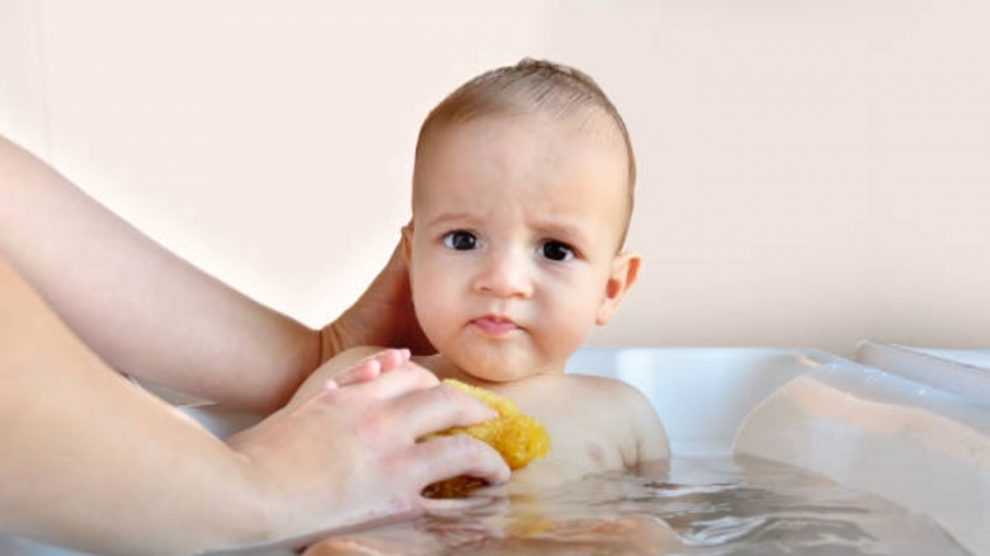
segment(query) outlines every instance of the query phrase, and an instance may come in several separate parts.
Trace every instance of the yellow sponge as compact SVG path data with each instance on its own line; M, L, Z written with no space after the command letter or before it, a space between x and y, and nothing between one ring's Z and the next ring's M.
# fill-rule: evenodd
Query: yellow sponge
M456 380L448 379L444 382L481 400L497 412L499 417L493 420L468 427L454 427L441 432L436 435L467 434L488 444L497 450L512 470L517 470L525 466L531 461L545 456L550 447L550 438L544 426L534 418L522 413L513 402L485 389L471 386ZM484 483L478 479L469 477L459 477L428 486L424 491L424 495L433 498L447 498L463 496Z

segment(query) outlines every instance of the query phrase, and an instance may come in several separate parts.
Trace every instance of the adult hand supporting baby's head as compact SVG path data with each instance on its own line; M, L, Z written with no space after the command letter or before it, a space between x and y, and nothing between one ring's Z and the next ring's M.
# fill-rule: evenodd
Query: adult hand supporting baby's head
M432 354L435 350L420 327L413 306L407 262L401 254L401 240L394 250L388 262L361 297L336 320L322 329L322 362L349 348L364 345L373 345L400 348L408 348L415 354Z
M454 426L465 426L495 417L492 410L470 396L439 384L434 374L408 361L407 354L385 354L376 364L383 370L371 376L356 368L355 379L324 388L297 407L280 410L255 427L228 438L228 445L245 456L246 475L270 523L266 526L273 540L308 534L390 516L421 514L428 506L419 493L429 484L466 473L497 484L509 478L509 470L499 454L482 442L462 435L418 442L424 436Z

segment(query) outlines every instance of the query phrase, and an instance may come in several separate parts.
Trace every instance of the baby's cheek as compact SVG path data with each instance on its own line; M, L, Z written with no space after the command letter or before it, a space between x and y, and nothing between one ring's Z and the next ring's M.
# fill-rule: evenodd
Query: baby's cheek
M555 318L549 321L542 331L540 339L541 350L547 358L562 361L566 359L583 344L590 330L593 316L572 313L570 314L560 314Z
M452 337L456 329L455 325L456 317L451 307L446 307L442 299L424 299L421 304L417 304L417 316L420 325L429 340L440 352L444 352L451 342Z

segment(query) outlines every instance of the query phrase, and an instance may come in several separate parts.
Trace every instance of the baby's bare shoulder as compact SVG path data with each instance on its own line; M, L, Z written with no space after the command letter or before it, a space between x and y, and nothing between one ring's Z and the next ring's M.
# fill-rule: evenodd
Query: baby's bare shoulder
M623 381L613 378L590 375L566 374L561 377L573 384L573 388L583 390L589 395L639 402L645 400L642 392L635 387Z
M620 420L630 424L635 440L635 450L626 454L629 465L637 461L669 457L669 445L665 431L656 409L645 394L637 388L620 380L603 377L583 375L565 375L574 383L580 385L580 389L595 398L583 398L592 402L588 406L596 404L602 406L607 404L613 411L619 410L624 418Z
M644 407L648 407L649 403L640 391L625 382L610 378L588 375L566 374L557 374L530 378L526 380L504 385L500 390L512 398L538 401L543 405L555 405L562 404L572 407L578 404L587 407L596 407L608 406L613 412L618 408L626 408L634 412L641 411Z

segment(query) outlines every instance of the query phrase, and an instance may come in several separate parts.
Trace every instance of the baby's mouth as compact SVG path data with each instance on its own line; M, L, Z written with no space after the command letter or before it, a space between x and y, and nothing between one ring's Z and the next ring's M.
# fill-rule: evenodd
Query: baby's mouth
M495 315L485 315L487 316L472 320L470 324L484 333L493 336L502 336L520 328L516 323L509 318Z

